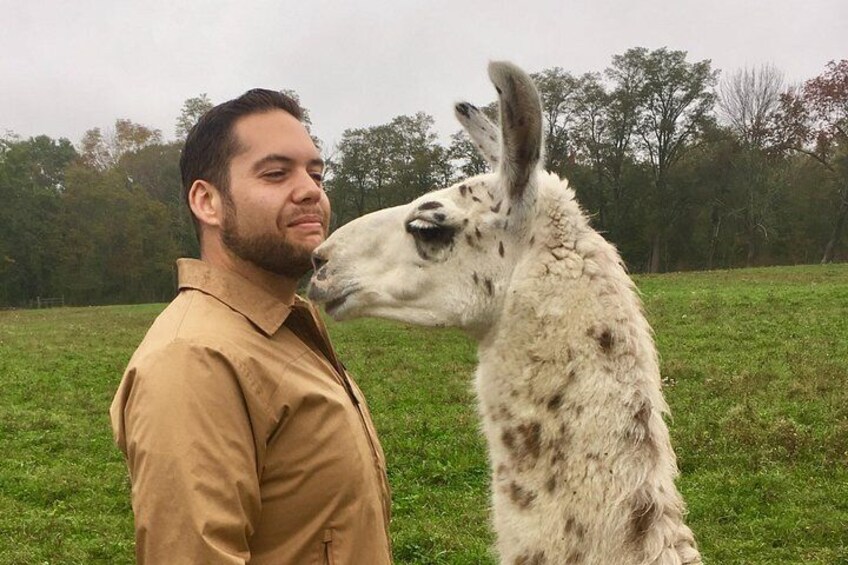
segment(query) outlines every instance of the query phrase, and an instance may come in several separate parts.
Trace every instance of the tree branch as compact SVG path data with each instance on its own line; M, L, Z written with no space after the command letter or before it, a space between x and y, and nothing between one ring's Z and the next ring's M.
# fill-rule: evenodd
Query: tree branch
M800 147L794 146L790 146L789 149L805 154L813 158L827 168L830 172L837 173L833 166L828 163L823 157L814 152Z

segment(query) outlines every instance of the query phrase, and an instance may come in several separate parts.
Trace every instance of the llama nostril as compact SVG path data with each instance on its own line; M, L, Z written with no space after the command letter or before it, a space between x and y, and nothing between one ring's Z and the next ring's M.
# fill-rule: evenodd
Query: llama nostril
M327 263L327 259L315 253L313 253L311 258L314 272L317 274L321 269Z

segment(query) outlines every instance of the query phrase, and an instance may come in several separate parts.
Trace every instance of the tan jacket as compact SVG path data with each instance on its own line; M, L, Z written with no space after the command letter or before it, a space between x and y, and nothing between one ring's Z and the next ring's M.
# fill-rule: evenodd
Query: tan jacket
M298 298L291 308L237 275L213 269L199 260L178 260L180 293L156 320L131 359L110 410L116 442L126 456L131 480L138 563L157 564L294 564L379 565L391 562L388 532L390 498L383 453L361 392L336 359L323 325L310 303Z

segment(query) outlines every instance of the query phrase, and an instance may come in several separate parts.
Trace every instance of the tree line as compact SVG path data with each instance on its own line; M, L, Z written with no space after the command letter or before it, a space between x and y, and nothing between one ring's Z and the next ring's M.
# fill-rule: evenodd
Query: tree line
M821 74L798 85L787 84L780 71L771 65L740 69L721 77L709 60L691 62L682 50L634 48L614 57L606 70L577 76L556 66L534 74L542 97L547 151L546 168L568 179L596 228L617 245L632 272L652 272L837 261L848 257L844 239L848 217L848 59L826 63ZM178 163L182 138L212 102L203 95L186 101L176 122L176 140L165 141L160 131L122 119L108 130L90 129L78 143L41 136L25 139L7 133L0 143L0 306L25 306L40 297L63 297L69 305L166 301L174 294L174 258L197 255L197 242L181 193ZM335 227L370 211L406 202L424 193L486 170L487 166L461 131L442 143L428 114L397 116L385 124L345 130L337 144L323 151L328 165L325 185L333 206ZM495 118L495 104L483 108Z

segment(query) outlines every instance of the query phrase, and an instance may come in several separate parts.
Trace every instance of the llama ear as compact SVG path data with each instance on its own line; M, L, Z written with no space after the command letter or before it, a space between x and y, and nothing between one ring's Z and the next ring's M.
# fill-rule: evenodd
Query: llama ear
M543 148L542 125L542 110L540 96L531 78L520 68L510 62L491 62L488 68L490 78L499 95L502 146L499 172L504 180L507 191L512 200L517 200L531 196L527 192L535 171L541 162Z
M456 117L467 133L480 154L487 162L492 169L496 169L500 159L501 144L499 137L500 133L498 129L478 107L466 102L459 102L454 108Z

